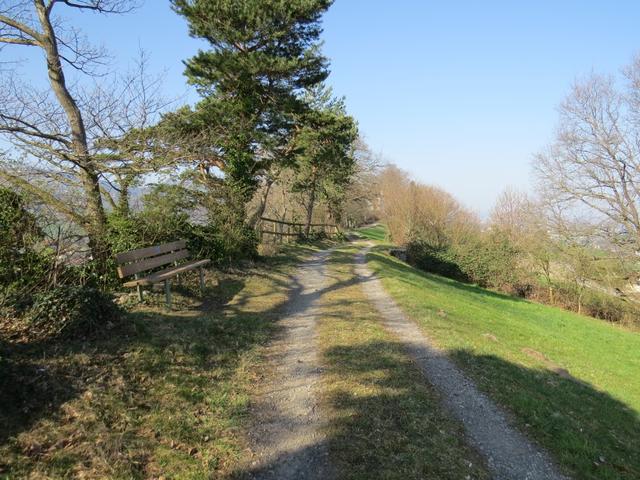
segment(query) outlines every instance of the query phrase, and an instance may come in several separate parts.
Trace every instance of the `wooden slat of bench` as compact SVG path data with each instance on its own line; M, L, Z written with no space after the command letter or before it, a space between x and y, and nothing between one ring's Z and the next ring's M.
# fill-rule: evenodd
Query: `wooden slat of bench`
M117 254L115 257L118 264L128 263L143 259L147 257L151 257L174 251L185 249L187 244L186 240L179 240L173 242L129 251Z
M186 271L198 268L210 263L210 259L206 259L202 260L198 260L190 262L174 267L169 268L152 274L146 277L130 281L123 284L126 287L134 287L138 285L147 286L164 281Z
M189 252L185 249L162 255L145 259L140 261L119 266L118 271L119 277L122 278L141 272L153 269L165 265L181 260L189 256Z

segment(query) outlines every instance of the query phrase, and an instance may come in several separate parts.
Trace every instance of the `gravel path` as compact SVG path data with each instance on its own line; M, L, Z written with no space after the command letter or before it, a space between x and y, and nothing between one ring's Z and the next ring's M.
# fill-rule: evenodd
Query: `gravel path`
M386 328L402 341L427 380L441 393L445 405L463 424L471 443L485 458L494 478L500 480L567 480L557 470L546 453L511 426L504 412L476 388L474 384L447 358L446 354L434 346L413 321L409 320L382 287L380 280L374 277L366 264L365 256L370 247L367 247L356 255L357 272L362 281L364 291L380 313Z
M282 329L280 336L269 348L267 355L271 368L263 385L258 386L255 428L251 433L254 455L248 474L249 478L286 480L290 479L329 480L335 476L328 461L326 441L322 434L324 423L318 407L317 393L321 374L318 364L318 354L315 324L321 308L320 299L323 289L328 282L325 270L326 258L331 254L330 250L316 254L298 268L291 297L285 308L285 314L279 324Z

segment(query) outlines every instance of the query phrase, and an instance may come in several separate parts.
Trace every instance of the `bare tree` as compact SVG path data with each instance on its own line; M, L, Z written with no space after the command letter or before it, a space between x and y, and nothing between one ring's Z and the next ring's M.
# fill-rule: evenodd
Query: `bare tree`
M363 139L359 138L355 143L354 154L356 159L355 170L351 181L346 190L344 200L340 206L343 210L342 216L344 225L350 228L361 225L375 218L377 205L379 198L379 176L382 166L382 161L380 156L374 154Z
M381 207L383 220L387 224L392 239L399 244L406 244L412 240L417 239L428 242L432 247L442 247L448 245L452 242L462 240L472 232L479 231L480 227L478 219L471 212L467 210L451 195L440 188L411 181L407 173L393 165L389 165L380 174Z
M508 187L498 198L490 216L490 228L507 237L518 251L523 263L522 275L532 274L541 276L544 280L547 290L548 297L551 304L555 302L555 291L552 267L560 252L559 237L551 234L550 213L544 203L532 199L525 193ZM535 281L535 277L529 279Z
M575 85L571 93L560 107L560 124L555 142L544 152L536 156L534 167L542 190L549 203L561 217L572 215L590 223L606 241L633 253L640 251L640 126L638 108L640 104L640 58L636 60L626 71L627 89L623 91L616 87L615 79L594 75Z
M104 61L104 51L91 46L76 28L68 26L55 12L64 8L86 10L102 13L124 13L135 7L135 2L123 0L29 0L17 1L0 1L0 44L36 48L43 51L49 88L43 89L24 83L10 72L4 76L0 97L0 132L15 146L13 158L4 164L0 176L5 180L37 197L79 225L86 231L92 256L102 268L109 253L105 240L106 219L101 192L101 169L87 130L88 101L81 92L69 85L64 66L89 75L98 75L97 69ZM60 197L60 192L73 191L75 202L69 203Z

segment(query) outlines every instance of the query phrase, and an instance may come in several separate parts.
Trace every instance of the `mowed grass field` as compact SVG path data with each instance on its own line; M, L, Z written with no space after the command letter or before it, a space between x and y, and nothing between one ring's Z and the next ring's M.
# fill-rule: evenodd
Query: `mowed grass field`
M501 294L420 271L386 254L384 226L362 229L362 235L379 243L368 256L369 265L381 279L386 289L409 316L415 319L429 337L449 354L453 360L475 380L481 389L507 409L521 429L549 450L564 471L581 479L640 479L640 334L622 329L599 320Z

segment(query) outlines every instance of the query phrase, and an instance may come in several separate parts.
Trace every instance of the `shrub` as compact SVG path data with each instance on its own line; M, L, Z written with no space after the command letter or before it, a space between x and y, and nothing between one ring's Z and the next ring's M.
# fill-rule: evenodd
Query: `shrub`
M460 281L467 282L471 281L468 275L464 272L459 264L455 254L450 246L444 246L434 247L421 240L414 240L407 244L407 261L420 269Z
M575 311L580 310L581 313L615 323L637 323L640 318L640 310L637 305L623 298L590 288L586 288L580 291L574 283L566 282L556 282L555 293L555 303L567 309Z
M472 282L484 287L498 288L509 291L514 291L526 289L518 275L518 253L508 240L492 234L486 237L469 237L460 242L442 246L433 246L423 240L412 240L407 247L407 258L409 262L424 270L464 282Z
M23 197L11 190L0 187L0 253L0 310L15 309L20 309L26 304L31 293L37 289L43 288L46 283L50 267L50 258L42 247L43 236L37 224L36 217L27 210Z
M65 336L92 336L105 329L111 328L117 324L121 317L121 311L114 303L109 295L93 287L64 285L34 295L32 305L25 315L26 327L30 338L43 338Z
M142 197L143 205L142 211L123 216L115 212L109 216L109 243L113 252L120 252L186 238L190 251L197 257L211 259L214 264L227 264L241 259L255 257L257 250L257 238L253 229L245 225L244 217L238 214L239 210L224 201L212 203L205 208L199 205L198 193L177 185L157 185ZM203 218L198 221L194 214L199 208ZM115 280L115 264L113 270Z
M188 240L190 250L198 257L209 258L216 265L228 264L242 259L253 258L257 255L257 237L254 230L248 226L240 224L212 222L205 225L195 225Z

